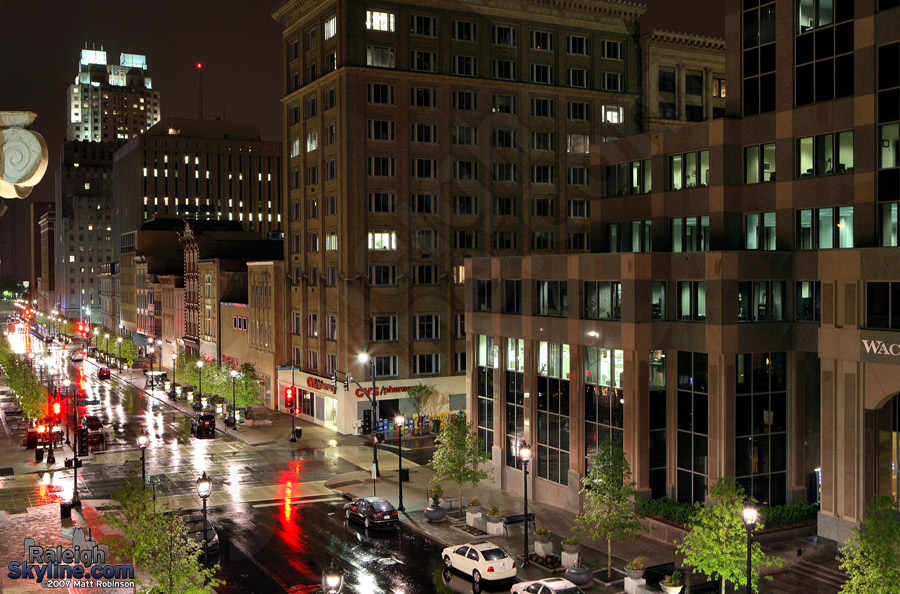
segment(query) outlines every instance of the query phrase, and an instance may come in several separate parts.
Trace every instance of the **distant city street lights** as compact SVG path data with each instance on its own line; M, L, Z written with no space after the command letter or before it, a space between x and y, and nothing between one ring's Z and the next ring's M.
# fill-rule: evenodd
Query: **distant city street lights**
M141 459L142 481L142 490L145 488L146 482L145 451L148 444L149 437L146 431L142 431L140 435L137 438L137 442L141 450Z
M398 511L405 511L405 508L403 504L403 478L402 455L402 431L405 420L404 416L401 414L395 417L395 428L398 432L398 454L399 472L398 476L399 494L399 502Z
M203 536L204 544L204 563L208 563L208 531L207 508L207 500L211 492L212 484L211 478L209 478L204 470L202 476L196 480L196 486L197 492L203 502L203 508L204 530Z
M155 347L150 346L148 350L149 354L150 364L150 376L151 388L153 385L153 356L155 351Z

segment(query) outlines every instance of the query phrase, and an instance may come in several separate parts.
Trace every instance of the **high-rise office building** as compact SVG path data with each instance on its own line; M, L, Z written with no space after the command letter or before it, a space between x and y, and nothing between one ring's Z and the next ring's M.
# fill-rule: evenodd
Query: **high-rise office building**
M369 383L369 365L356 362L361 350L373 357L377 383L402 398L384 398L382 417L405 406L405 387L421 382L433 385L453 407L462 405L467 368L463 319L464 261L477 255L516 256L534 253L587 253L590 247L589 190L589 144L640 131L640 69L638 21L645 7L623 2L573 3L563 11L539 1L524 2L522 11L510 12L506 3L457 0L429 6L403 0L374 5L354 0L315 2L283 1L273 15L283 26L285 185L285 269L290 273L291 349L285 354L298 370L281 373L279 399L283 407L285 387L300 381L313 404L302 414L347 433L361 416L362 398L331 388L331 375L339 369Z
M158 122L161 116L159 93L152 88L151 78L146 74L147 64L145 55L121 53L118 65L108 63L106 50L82 49L79 64L79 71L68 91L67 139L100 142L126 140L142 132Z
M161 118L159 93L152 88L144 55L122 53L118 65L107 64L106 51L83 48L74 83L69 86L67 101L67 139L63 144L56 179L56 297L65 315L101 321L101 306L99 277L101 264L112 262L114 253L112 214L113 210L113 154L125 141L145 131Z
M726 65L732 81L726 100L726 118L608 142L592 147L591 221L599 239L591 255L476 258L467 263L467 351L472 358L468 389L478 431L491 451L496 479L516 490L523 480L514 449L522 439L534 445L532 491L541 499L579 506L579 481L599 443L610 439L624 448L639 489L653 497L669 496L685 502L704 501L711 483L732 476L757 500L769 506L803 500L820 503L819 534L844 541L876 492L900 501L900 346L898 221L900 162L897 158L900 82L900 8L850 0L728 0Z

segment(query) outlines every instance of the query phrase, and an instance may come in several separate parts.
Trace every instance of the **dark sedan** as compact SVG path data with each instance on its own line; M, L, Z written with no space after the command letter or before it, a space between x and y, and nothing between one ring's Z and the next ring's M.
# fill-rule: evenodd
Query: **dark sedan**
M215 428L216 424L214 415L207 413L198 413L196 416L191 418L191 433L195 434L198 438L208 437L213 439L215 436Z
M377 526L394 525L399 523L398 512L390 502L385 499L378 497L371 496L358 499L344 505L345 513L347 520L357 519L363 522L366 528Z

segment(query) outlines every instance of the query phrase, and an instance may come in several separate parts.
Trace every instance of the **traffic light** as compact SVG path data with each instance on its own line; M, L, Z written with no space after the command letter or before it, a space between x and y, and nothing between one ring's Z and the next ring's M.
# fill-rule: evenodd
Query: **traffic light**
M59 415L61 410L61 406L59 402L58 401L53 403L53 412L55 416Z
M293 388L287 388L285 392L285 402L289 410L293 410Z

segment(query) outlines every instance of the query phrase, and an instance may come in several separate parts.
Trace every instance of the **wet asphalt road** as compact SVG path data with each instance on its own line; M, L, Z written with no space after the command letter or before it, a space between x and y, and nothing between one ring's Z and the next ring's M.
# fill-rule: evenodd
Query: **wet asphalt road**
M367 531L361 524L345 522L341 502L315 503L261 505L237 504L210 509L209 516L219 535L220 551L217 561L223 566L220 575L228 584L216 588L221 594L282 593L312 593L320 591L323 573L333 560L345 575L344 594L473 594L472 581L460 574L444 572L440 556L443 547L407 529L392 528ZM510 583L496 587L486 586L483 592L509 592Z

